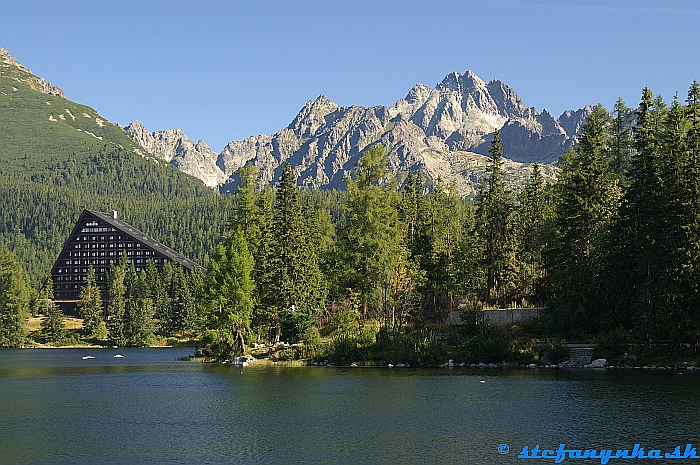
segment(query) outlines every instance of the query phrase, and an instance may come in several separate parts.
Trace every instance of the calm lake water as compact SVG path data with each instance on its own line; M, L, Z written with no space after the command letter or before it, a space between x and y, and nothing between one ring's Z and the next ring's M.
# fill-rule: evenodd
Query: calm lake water
M0 464L204 464L237 463L294 464L340 463L531 464L554 463L553 459L517 459L524 445L556 450L561 442L572 448L631 449L636 442L647 448L672 452L676 445L700 444L700 372L677 375L675 371L609 370L605 371L346 368L316 367L294 368L237 367L177 361L191 349L118 349L124 358L112 358L117 350L33 350L0 350ZM689 463L685 460L627 460L608 463ZM499 444L509 444L510 452L506 456L498 453ZM567 459L564 463L597 463L601 461ZM83 355L94 355L96 359L82 360Z

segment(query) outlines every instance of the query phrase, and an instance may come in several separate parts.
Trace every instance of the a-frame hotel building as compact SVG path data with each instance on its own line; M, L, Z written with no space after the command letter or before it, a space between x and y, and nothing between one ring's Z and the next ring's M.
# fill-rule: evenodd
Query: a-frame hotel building
M145 269L151 260L159 270L169 261L180 265L186 270L190 271L199 265L184 256L118 219L116 211L106 213L89 210L84 210L66 242L51 271L54 287L54 299L66 313L77 314L77 304L81 288L86 282L89 265L92 265L98 283L102 283L111 265L119 263L124 253L137 272Z

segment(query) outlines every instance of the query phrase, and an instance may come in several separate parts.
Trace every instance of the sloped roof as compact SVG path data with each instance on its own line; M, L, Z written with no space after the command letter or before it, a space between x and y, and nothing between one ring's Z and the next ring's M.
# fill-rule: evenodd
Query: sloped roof
M96 217L118 230L132 237L137 241L142 243L162 254L172 261L179 264L189 271L199 266L195 262L189 259L180 253L166 246L125 222L114 217L110 214L91 210L84 210L88 213Z

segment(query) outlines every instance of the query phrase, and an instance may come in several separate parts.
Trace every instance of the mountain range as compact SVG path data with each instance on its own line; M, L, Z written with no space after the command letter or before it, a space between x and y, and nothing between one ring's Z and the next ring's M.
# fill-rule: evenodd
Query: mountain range
M237 182L236 171L248 162L254 164L259 171L259 186L277 182L285 163L291 164L301 186L316 189L345 188L344 181L367 148L380 143L387 148L391 176L401 182L409 171L420 172L428 185L440 178L447 183L455 181L461 195L471 195L483 179L489 147L495 130L500 130L509 182L517 187L529 175L531 163L540 163L545 177L555 177L557 158L574 143L592 107L565 112L556 119L546 110L539 112L533 107L526 107L516 92L501 81L494 80L487 83L470 71L464 74L450 73L433 88L419 83L392 106L339 106L324 95L308 102L288 126L271 135L259 135L228 143L220 153L216 153L202 140L195 143L178 128L152 132L136 120L124 128L108 121L91 108L69 101L61 89L34 75L4 49L0 48L1 77L8 78L4 110L0 107L0 118L16 131L16 136L9 138L1 149L18 164L29 146L48 145L58 140L63 151L72 150L74 154L87 153L104 145L125 149L155 163L162 160L199 179L207 186L224 192L233 191ZM42 153L48 164L51 158L47 147ZM32 113L24 117L19 114L31 107Z
M556 120L546 109L539 113L534 107L526 107L516 92L500 80L484 81L469 70L463 75L455 72L448 75L434 88L418 83L401 99L389 107L339 106L324 95L307 103L289 125L272 135L253 136L241 141L230 141L218 155L202 139L195 144L180 129L150 132L137 120L125 128L144 149L202 180L206 185L228 191L236 184L235 170L249 162L258 168L260 186L277 181L286 162L291 164L301 186L312 188L344 188L344 179L353 169L365 149L380 142L387 148L391 172L401 181L409 170L422 173L429 183L441 177L445 182L455 181L462 195L472 194L483 177L489 147L495 130L499 129L504 149L505 167L513 183L519 183L529 171L529 163L541 163L546 177L554 176L556 159L574 143L593 106L565 112Z

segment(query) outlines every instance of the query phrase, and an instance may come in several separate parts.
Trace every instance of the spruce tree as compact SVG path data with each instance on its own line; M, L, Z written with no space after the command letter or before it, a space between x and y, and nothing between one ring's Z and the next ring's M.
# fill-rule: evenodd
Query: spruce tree
M106 324L108 335L108 339L112 345L123 347L127 345L129 341L128 317L126 313L126 305L125 296L127 289L125 282L127 271L127 259L125 254L118 265L112 265L106 277L105 302L107 315L107 320Z
M556 243L552 249L553 273L557 307L560 311L564 328L571 330L594 330L597 322L591 318L592 298L601 283L601 272L606 253L605 245L615 220L620 199L620 193L616 176L611 173L609 167L609 118L606 110L599 104L589 116L579 145L575 151L569 150L560 159L561 174L557 184L558 200L556 207L555 227L557 232Z
M632 124L633 116L632 112L625 104L622 98L618 98L613 109L613 117L610 127L610 169L622 182L625 178L628 172L630 163L630 151L632 144Z
M254 264L253 257L248 248L243 229L239 226L225 241L217 246L209 266L209 272L206 278L207 302L206 338L219 356L230 356L241 353L245 355L246 351L245 339L250 337L252 320L254 283L251 278Z
M104 312L100 289L96 282L93 266L89 265L86 284L81 288L78 305L79 312L83 319L82 332L83 336L87 338L95 337L101 334L101 328Z
M412 257L419 259L424 258L427 252L426 248L428 240L426 236L428 220L427 203L422 191L423 189L423 182L420 173L415 175L409 171L401 194L401 200L399 208L399 220L406 225L406 236L405 243L410 252Z
M489 148L490 157L488 161L486 182L480 186L476 202L477 206L477 232L482 242L483 254L483 265L486 275L486 287L483 293L483 299L490 304L497 303L504 304L507 295L514 288L515 274L515 231L513 198L512 193L505 187L505 172L502 167L503 161L503 150L498 129Z
M173 276L172 324L172 329L176 331L190 331L196 328L197 324L197 307L195 297L195 290L191 287L188 273L180 266L175 266Z
M237 201L234 217L227 224L227 231L233 233L239 228L244 232L251 254L255 255L260 241L260 230L259 207L256 192L256 186L257 170L250 162L237 171L236 174L240 179L235 196Z
M462 281L459 270L460 254L459 247L465 236L466 205L458 195L456 184L453 183L446 187L439 177L432 191L423 201L426 206L418 210L418 255L414 254L414 258L420 258L420 268L426 272L425 280L419 290L422 296L422 304L424 315L430 322L443 322L451 310L455 309L460 298L459 291Z
M549 285L547 279L545 261L548 244L549 223L553 215L552 207L548 201L545 183L539 165L534 164L529 178L519 196L517 211L518 224L517 229L518 244L517 249L517 260L520 266L520 293L532 301L543 304L546 299Z
M150 295L153 300L155 332L161 335L165 335L170 331L172 318L171 305L164 280L164 276L165 272L158 270L153 260L149 260L148 265L145 271L150 291Z
M30 293L25 272L12 253L5 249L0 252L0 347L17 347L24 343L27 335L27 319L30 314Z
M690 288L688 292L691 297L690 302L690 315L693 326L690 338L696 346L700 343L700 202L700 84L694 80L688 92L686 120L687 127L686 144L687 149L686 180L687 191L692 201L687 211L692 221L687 232L689 240L688 253L688 267L685 271Z
M258 328L259 332L266 332L272 342L278 342L281 335L280 317L277 306L277 298L276 289L274 285L276 264L275 241L273 226L273 204L274 194L267 185L260 193L257 201L258 213L255 220L260 232L258 247L253 255L254 259L254 267L253 274L255 286L253 299L255 303L253 318L253 326Z
M289 164L286 164L275 191L274 214L272 226L275 239L273 249L274 253L270 264L275 267L273 272L272 287L276 292L275 306L280 317L284 337L293 340L299 340L315 324L318 313L323 307L325 296L322 277L314 244L317 238L312 236L311 232L305 223L302 213L296 179Z
M59 344L65 340L67 334L63 320L63 313L59 306L54 302L53 281L50 276L46 281L39 296L39 311L44 317L41 323L41 337L47 342L55 344Z
M658 214L663 207L662 190L658 167L658 155L659 149L658 132L654 96L649 88L643 88L641 101L636 112L637 123L634 129L634 139L628 185L625 189L621 213L621 218L625 232L625 245L628 255L633 257L632 272L632 282L628 292L634 293L631 300L636 311L632 316L639 331L646 334L650 329L645 322L647 314L652 310L658 273L656 265L656 247L662 238L659 234ZM646 330L640 327L646 325Z

